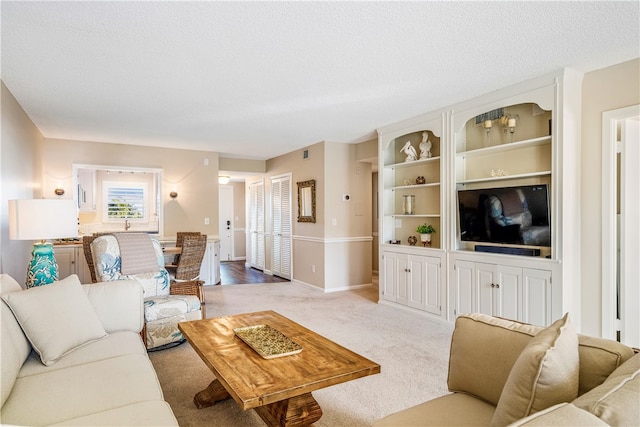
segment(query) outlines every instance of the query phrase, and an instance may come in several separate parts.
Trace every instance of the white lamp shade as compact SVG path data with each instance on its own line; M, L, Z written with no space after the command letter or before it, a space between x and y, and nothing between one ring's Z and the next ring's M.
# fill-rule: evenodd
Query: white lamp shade
M77 237L78 233L77 207L74 200L66 199L33 199L31 200L9 200L9 235L11 240L39 240L63 238Z

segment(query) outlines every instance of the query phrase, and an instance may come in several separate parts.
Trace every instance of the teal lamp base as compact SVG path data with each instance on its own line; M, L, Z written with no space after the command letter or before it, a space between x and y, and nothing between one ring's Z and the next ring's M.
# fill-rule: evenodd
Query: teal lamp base
M34 244L31 261L28 267L27 273L26 284L27 288L38 286L46 285L58 280L59 275L57 262L56 262L52 243L43 241Z

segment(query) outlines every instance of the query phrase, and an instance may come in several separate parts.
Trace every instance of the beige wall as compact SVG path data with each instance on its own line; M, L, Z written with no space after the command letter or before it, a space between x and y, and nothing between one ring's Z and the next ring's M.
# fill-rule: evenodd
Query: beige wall
M602 245L600 233L601 226L602 188L601 184L602 168L601 162L602 138L602 112L640 104L640 58L623 63L585 74L583 82L582 139L582 154L581 163L582 173L581 194L582 202L581 209L582 215L581 222L582 234L589 237L584 239L580 259L582 267L582 291L581 296L582 334L601 336L601 310L602 298L601 273Z
M322 244L324 236L324 190L325 186L324 157L324 143L318 143L269 160L266 165L265 187L266 213L267 234L271 232L269 225L271 218L270 211L271 177L291 172L292 206L292 233L293 279L322 288L324 283L324 245ZM297 182L307 181L312 179L316 179L316 223L298 223L297 186ZM271 241L267 238L266 249L266 255L267 271L271 268L270 262L271 254L269 247ZM308 157L304 160L303 155L304 150L308 150ZM312 270L311 265L316 265L315 273Z
M26 271L33 242L10 240L8 228L8 200L38 198L42 197L42 167L40 149L43 139L42 135L4 84L0 82L1 90L1 137L0 160L1 167L0 200L1 206L0 243L0 272L8 274L15 278L18 283L24 284L26 277Z
M44 176L57 178L44 180L53 188L45 188L45 194L52 192L56 180L65 182L65 188L72 188L72 164L87 164L111 166L153 168L163 169L163 188L161 192L164 222L164 226L161 230L161 235L166 237L175 236L177 231L198 231L213 236L218 236L218 153L211 152L171 149L95 142L46 139L43 144ZM179 194L176 199L169 198L169 192L175 189ZM68 191L65 197L72 197L72 192ZM209 218L209 225L204 224L205 218ZM209 165L204 165L207 158Z
M267 161L267 177L265 181L265 196L268 201L270 192L270 177L285 173L292 173L293 231L293 279L329 291L344 289L371 283L372 256L371 179L371 163L356 161L357 145L329 142L321 142ZM297 223L297 187L296 182L316 179L316 223ZM267 265L270 259L269 242L267 238ZM342 200L345 193L351 197L349 201ZM308 149L308 158L303 158L303 151ZM267 206L267 225L270 219L270 212Z

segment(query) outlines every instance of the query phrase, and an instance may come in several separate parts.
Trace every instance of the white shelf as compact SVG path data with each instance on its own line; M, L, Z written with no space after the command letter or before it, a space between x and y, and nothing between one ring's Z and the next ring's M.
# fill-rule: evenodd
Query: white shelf
M436 156L438 157L433 157L426 159L412 161L393 164L389 165L385 165L385 169L390 169L410 167L419 165L423 165L431 162L435 162L440 160L440 156Z
M398 218L413 218L417 217L418 218L439 218L441 214L391 214L390 216Z
M441 184L438 182L434 183L419 184L409 185L397 186L391 187L386 188L388 189L394 190L405 189L422 188L429 187L433 187L440 186L440 185Z
M486 182L501 181L518 179L536 177L550 176L552 171L539 171L537 172L526 173L520 174L515 174L504 176L489 177L485 178L480 178L464 180L460 180L455 183L457 184L462 184L479 183Z
M483 156L531 147L542 145L551 144L552 136L550 135L531 139L503 144L489 147L460 152L456 154L457 157L462 158L467 158Z

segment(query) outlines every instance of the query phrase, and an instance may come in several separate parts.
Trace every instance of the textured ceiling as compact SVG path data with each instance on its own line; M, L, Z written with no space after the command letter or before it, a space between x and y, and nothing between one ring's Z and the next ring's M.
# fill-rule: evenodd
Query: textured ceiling
M172 2L1 2L1 78L45 137L184 148L219 152L223 156L265 160L323 140L352 143L375 138L377 128L567 66L589 71L640 56L639 2Z

